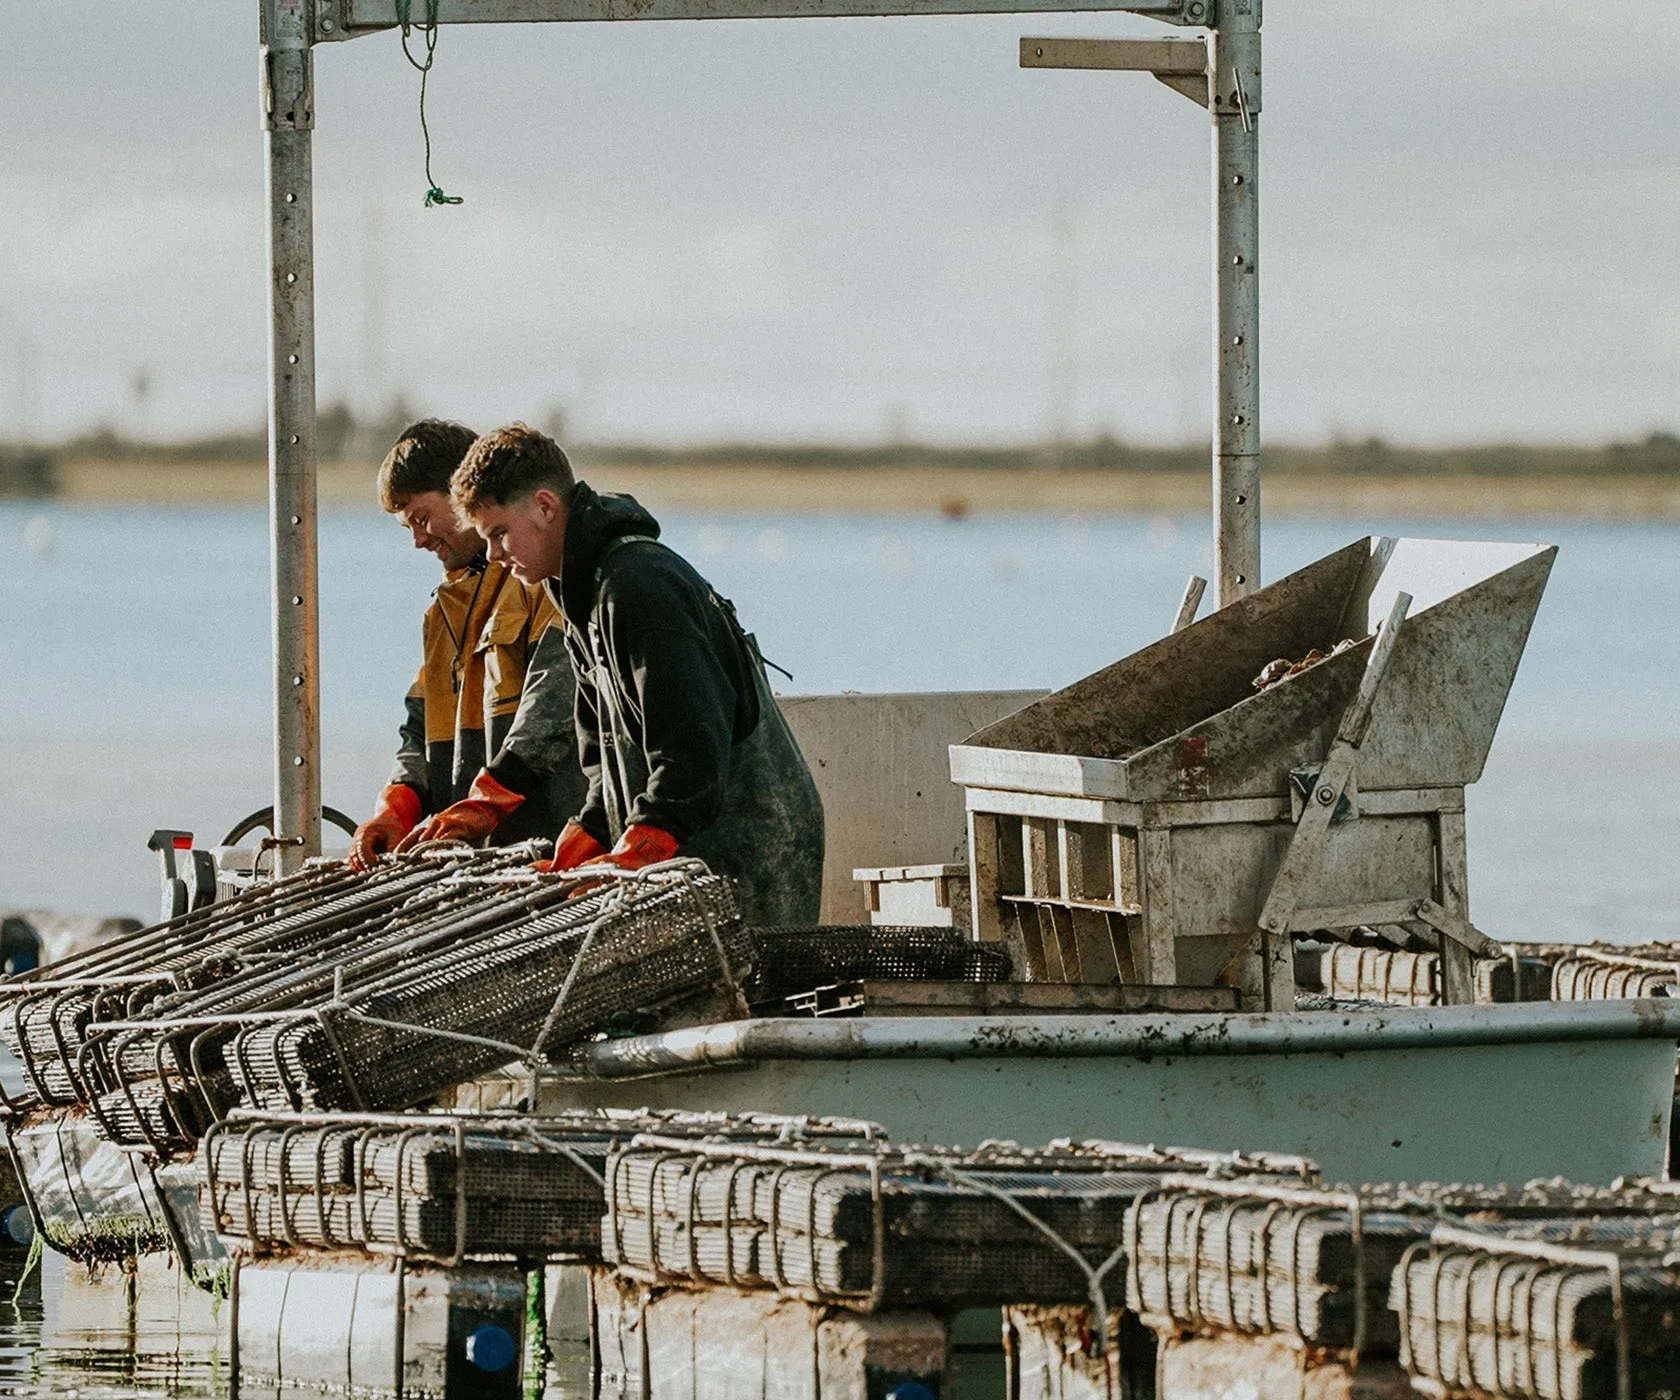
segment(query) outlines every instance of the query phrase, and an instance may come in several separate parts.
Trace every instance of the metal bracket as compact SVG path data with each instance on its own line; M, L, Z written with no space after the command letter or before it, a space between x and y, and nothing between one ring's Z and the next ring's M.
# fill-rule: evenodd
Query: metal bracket
M1020 41L1020 64L1021 68L1072 69L1148 72L1158 80L1207 108L1212 82L1208 70L1208 45L1203 39L1121 39L1025 37Z
M1273 935L1288 935L1305 892L1322 859L1330 825L1353 774L1378 692L1412 601L1411 595L1400 591L1375 643L1356 695L1345 712L1324 763L1320 767L1312 801L1305 804L1281 866L1269 892L1259 920L1260 928Z
M301 52L281 50L264 50L261 67L264 123L269 131L309 131L315 127L314 92L314 67L312 54L306 49ZM277 70L295 70L301 60L303 81L287 83L277 74Z
M1192 574L1189 579L1171 630L1174 634L1182 631L1194 622L1207 586L1207 579Z

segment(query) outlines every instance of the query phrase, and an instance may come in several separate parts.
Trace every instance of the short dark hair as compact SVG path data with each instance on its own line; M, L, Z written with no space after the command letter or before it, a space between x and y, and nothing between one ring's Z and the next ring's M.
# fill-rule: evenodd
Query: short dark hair
M413 423L402 432L380 467L377 480L380 504L386 512L396 513L414 496L432 492L449 493L452 474L460 464L477 437L470 429L457 422L435 418L426 418Z
M491 431L475 441L451 479L451 494L458 510L470 514L483 505L506 505L509 501L543 488L553 491L568 506L577 484L568 457L553 439L523 423L512 423Z

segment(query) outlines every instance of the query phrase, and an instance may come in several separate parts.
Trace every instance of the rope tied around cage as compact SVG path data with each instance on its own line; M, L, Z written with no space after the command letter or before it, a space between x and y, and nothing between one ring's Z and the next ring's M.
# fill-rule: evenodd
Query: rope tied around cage
M424 61L417 59L410 47L410 38L414 23L412 16L413 0L395 0L403 54L411 66L420 73L419 115L424 144L425 174L427 189L424 200L425 207L461 205L464 197L447 194L436 181L431 170L431 141L426 113L426 104L428 77L434 65L438 31L438 0L426 0L426 18L420 26L424 43Z
M945 1159L906 1151L901 1158L906 1165L944 1178L953 1184L995 1198L1036 1230L1071 1260L1085 1277L1093 1317L1092 1340L1095 1348L1094 1355L1103 1355L1107 1350L1109 1308L1103 1282L1113 1268L1126 1257L1127 1249L1124 1240L1099 1265L1093 1266L1080 1250L1006 1191L954 1166Z

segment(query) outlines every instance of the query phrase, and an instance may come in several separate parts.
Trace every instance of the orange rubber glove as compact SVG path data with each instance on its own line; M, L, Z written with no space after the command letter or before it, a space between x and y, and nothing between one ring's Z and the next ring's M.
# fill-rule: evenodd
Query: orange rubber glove
M659 828L643 825L630 825L612 850L585 863L589 866L613 866L630 872L671 859L677 854L679 843L675 837Z
M395 849L400 854L425 841L452 840L478 844L488 838L505 819L524 803L525 797L506 788L486 771L481 771L475 779L467 797L437 813L412 830Z
M534 862L532 867L541 873L561 873L607 853L606 848L575 821L569 821L557 840L553 859Z
M422 802L418 793L406 784L396 783L387 786L381 793L373 816L358 826L353 836L348 862L352 870L362 872L372 867L378 856L394 848L414 827L421 817Z

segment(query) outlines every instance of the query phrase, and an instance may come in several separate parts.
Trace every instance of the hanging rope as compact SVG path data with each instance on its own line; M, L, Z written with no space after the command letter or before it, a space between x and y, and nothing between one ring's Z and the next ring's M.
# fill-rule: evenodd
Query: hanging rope
M425 175L428 188L424 199L425 207L462 204L464 197L448 195L436 182L431 172L431 143L426 114L426 97L428 76L434 64L438 32L438 0L426 0L426 19L422 27L424 44L424 61L417 60L410 46L413 0L396 0L402 48L405 58L421 75L419 111L425 154Z

